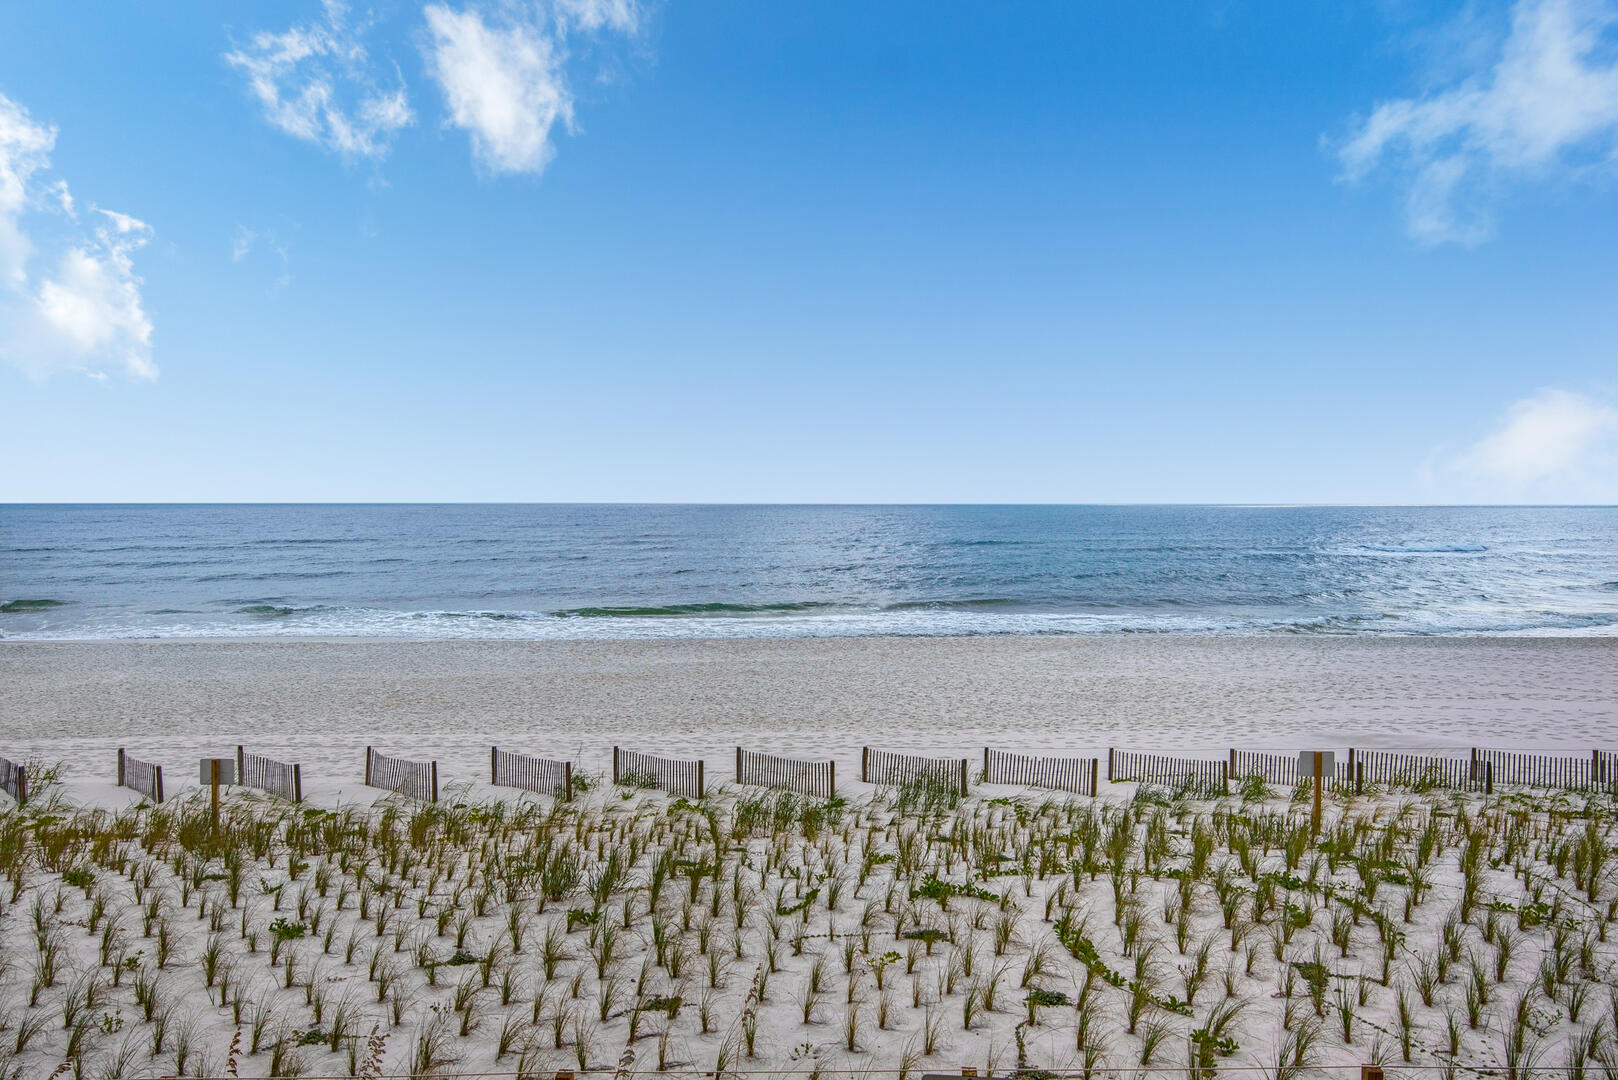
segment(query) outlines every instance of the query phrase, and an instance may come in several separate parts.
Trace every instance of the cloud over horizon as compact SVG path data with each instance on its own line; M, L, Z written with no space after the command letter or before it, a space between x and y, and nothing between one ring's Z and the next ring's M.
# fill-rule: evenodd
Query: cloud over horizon
M1618 502L1618 404L1592 395L1547 386L1512 404L1486 435L1459 453L1438 456L1439 471L1467 486L1469 494L1489 501Z
M0 356L35 379L70 370L103 379L109 367L133 378L154 379L158 370L152 358L153 325L143 306L142 280L135 272L133 255L151 239L152 227L128 214L92 206L90 223L82 222L65 179L36 183L36 175L48 171L58 129L35 121L24 107L0 92L0 325ZM37 260L47 267L36 275L30 268Z
M1408 234L1422 244L1478 244L1494 234L1494 206L1510 189L1563 176L1611 178L1618 159L1618 0L1515 0L1505 41L1495 50L1474 26L1466 52L1496 54L1446 88L1435 93L1380 102L1335 149L1345 178L1358 181L1385 166L1401 174Z

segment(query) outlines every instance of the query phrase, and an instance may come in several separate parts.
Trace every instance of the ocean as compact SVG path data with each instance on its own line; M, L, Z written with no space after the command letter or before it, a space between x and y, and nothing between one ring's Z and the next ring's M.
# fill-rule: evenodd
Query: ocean
M1608 507L1508 507L427 505L321 505L0 505L0 637L10 640L267 636L544 639L1131 633L1618 635L1618 510Z

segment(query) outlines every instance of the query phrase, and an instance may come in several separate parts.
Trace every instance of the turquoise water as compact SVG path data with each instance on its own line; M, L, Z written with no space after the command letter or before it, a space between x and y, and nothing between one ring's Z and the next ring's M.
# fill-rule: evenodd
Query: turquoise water
M0 505L0 634L9 639L256 635L547 638L1149 632L1258 633L1618 633L1618 510L1603 508L1077 507L461 505L76 506Z

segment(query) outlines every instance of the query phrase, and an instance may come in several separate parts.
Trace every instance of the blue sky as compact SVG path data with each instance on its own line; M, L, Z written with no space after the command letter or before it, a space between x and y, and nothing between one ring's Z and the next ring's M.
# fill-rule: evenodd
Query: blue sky
M0 13L0 392L6 414L0 500L1247 501L1281 502L1618 501L1618 0L1537 0L1484 4L718 4L632 0L94 5L18 0Z

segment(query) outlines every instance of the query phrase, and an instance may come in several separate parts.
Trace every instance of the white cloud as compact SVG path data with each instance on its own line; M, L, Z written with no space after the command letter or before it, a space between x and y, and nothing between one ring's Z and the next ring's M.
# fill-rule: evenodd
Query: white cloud
M605 29L627 34L637 31L640 18L640 7L632 0L556 0L557 19L564 31L570 26L592 33Z
M155 378L157 370L152 358L153 324L144 309L140 278L135 272L133 254L146 244L153 232L147 224L127 214L96 208L96 225L87 235L79 225L74 202L65 180L35 183L36 175L48 169L57 129L34 122L24 108L0 93L0 329L0 356L37 378L65 370L100 376L108 366L138 378ZM42 250L49 267L35 281L30 268Z
M1618 406L1589 395L1547 387L1511 406L1493 430L1467 449L1440 462L1442 471L1460 480L1470 496L1481 496L1485 501L1524 500L1583 502L1618 502Z
M1490 62L1446 89L1424 96L1381 102L1337 149L1347 179L1361 179L1384 162L1400 162L1407 173L1406 215L1409 233L1423 243L1478 243L1493 233L1492 203L1512 184L1544 179L1555 173L1610 173L1618 162L1618 53L1613 36L1618 27L1618 0L1516 0L1508 33Z
M340 0L325 0L320 18L279 33L263 31L254 34L248 46L226 54L225 60L247 77L249 89L263 109L266 121L288 134L334 151L347 158L376 158L386 155L395 132L415 121L405 87L396 68L390 81L371 59L362 41L369 24L350 25L346 7Z
M476 159L494 172L541 172L554 154L549 135L556 122L572 124L572 102L562 67L560 46L535 23L521 22L491 27L479 12L431 5L424 10L430 35L429 68L442 89L451 114L449 122L469 133Z

